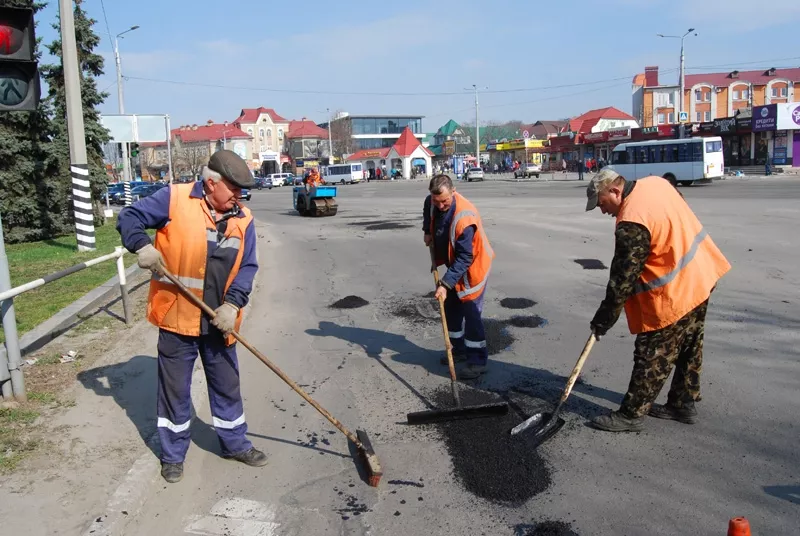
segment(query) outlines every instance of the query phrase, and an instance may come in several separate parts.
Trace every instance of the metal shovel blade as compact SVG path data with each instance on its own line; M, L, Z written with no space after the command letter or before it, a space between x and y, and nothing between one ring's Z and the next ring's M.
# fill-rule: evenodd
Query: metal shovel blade
M556 433L564 426L565 422L562 418L558 417L554 419L552 413L538 413L512 429L511 434L515 435L529 428L534 427L533 431L530 437L534 448L537 447L546 441Z

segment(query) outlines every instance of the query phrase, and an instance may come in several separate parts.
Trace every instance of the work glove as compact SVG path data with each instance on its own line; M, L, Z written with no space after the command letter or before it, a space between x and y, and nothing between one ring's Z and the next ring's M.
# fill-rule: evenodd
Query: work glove
M144 269L150 270L159 274L160 275L164 275L166 271L164 260L162 254L152 244L148 244L136 251L137 256L138 266Z
M593 334L595 338L595 340L599 341L602 337L602 336L606 334L608 330L607 328L602 328L594 325L590 325L591 329L591 331Z
M226 302L215 310L215 316L210 322L226 336L235 329L235 324L239 309L239 308L232 304Z

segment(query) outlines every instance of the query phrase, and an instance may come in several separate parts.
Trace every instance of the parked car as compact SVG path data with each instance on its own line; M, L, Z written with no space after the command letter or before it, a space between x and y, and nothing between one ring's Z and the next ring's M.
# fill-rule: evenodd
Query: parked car
M518 169L514 171L514 177L516 178L534 176L537 178L539 178L541 171L541 166L537 164L531 163L527 163L521 165Z
M134 203L138 201L151 195L165 186L157 184L145 184L136 187L131 190L131 194L132 202Z
M466 174L466 179L469 183L473 180L479 180L484 181L484 173L482 169L478 167L469 168Z
M251 198L251 194L250 190L246 188L242 188L240 194L239 199L243 199L249 201Z
M290 173L277 173L268 175L268 178L272 179L272 186L274 187L293 184L294 176Z
M256 177L255 180L255 188L259 190L266 188L271 189L272 185L270 180L264 177Z

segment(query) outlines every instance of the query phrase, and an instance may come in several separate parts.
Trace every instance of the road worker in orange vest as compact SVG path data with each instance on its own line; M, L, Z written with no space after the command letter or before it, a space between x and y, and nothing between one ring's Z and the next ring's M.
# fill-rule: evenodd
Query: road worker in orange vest
M117 228L127 249L137 254L139 267L153 271L147 307L147 319L159 328L158 365L157 429L161 445L161 475L167 482L174 483L182 479L184 459L190 442L191 399L190 390L195 358L200 354L208 386L211 413L223 456L253 466L264 466L267 462L266 455L254 447L246 435L247 429L240 390L240 378L235 342L231 332L238 329L242 321L242 309L248 303L258 265L256 257L256 236L253 217L247 208L239 205L241 188L253 188L254 180L245 162L233 151L224 150L214 153L202 171L203 181L186 184L174 184L120 211ZM163 275L165 268L215 311L215 319L208 318ZM156 229L154 245L145 229Z
M466 362L466 367L458 373L459 379L470 380L477 379L487 371L488 354L484 324L481 317L487 283L492 262L495 256L487 237L477 208L461 194L457 193L450 177L444 174L433 176L429 184L430 195L426 197L423 208L423 228L425 245L433 248L435 262L432 270L443 264L448 267L435 293L436 299L445 298L445 313L454 360L459 363ZM441 364L447 364L446 356L441 359Z
M698 419L695 402L699 399L705 320L709 298L719 279L731 269L730 265L676 188L662 177L648 177L630 182L611 169L603 168L587 186L587 212L599 206L602 212L616 218L615 249L606 296L589 325L598 340L614 325L624 306L630 332L635 335L634 365L628 389L619 410L595 418L591 423L598 429L615 432L642 430L645 415L692 424ZM665 406L653 404L674 367L675 371Z

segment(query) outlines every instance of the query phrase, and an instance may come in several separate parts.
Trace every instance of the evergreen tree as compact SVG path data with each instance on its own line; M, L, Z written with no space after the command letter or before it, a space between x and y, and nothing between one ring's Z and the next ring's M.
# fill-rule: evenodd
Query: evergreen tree
M50 120L51 108L44 98L35 112L0 112L0 202L5 240L10 243L33 241L63 234L70 231L69 221L64 218L67 210L59 210L58 199L53 198L58 189L53 179L57 173L58 161L53 151L53 132ZM46 5L31 0L3 0L10 7L33 7L36 13ZM38 45L41 41L37 39L35 54L37 61L41 56ZM66 197L60 197L61 204L66 206Z
M103 160L103 144L108 142L109 134L106 128L101 125L97 107L108 97L108 93L98 91L95 79L103 74L104 58L94 52L100 40L92 28L97 21L88 17L81 7L83 0L75 0L74 19L75 33L81 82L81 93L87 156L92 193L95 209L95 224L100 226L103 222L101 198L104 192L107 181ZM65 200L69 194L71 182L69 167L70 162L66 115L66 96L62 63L42 66L43 77L47 82L54 111L52 124L54 129L53 150L59 161L59 176L67 178L66 187L63 193ZM47 47L52 56L60 58L62 53L61 40L57 39ZM56 30L60 30L60 21L52 25Z

